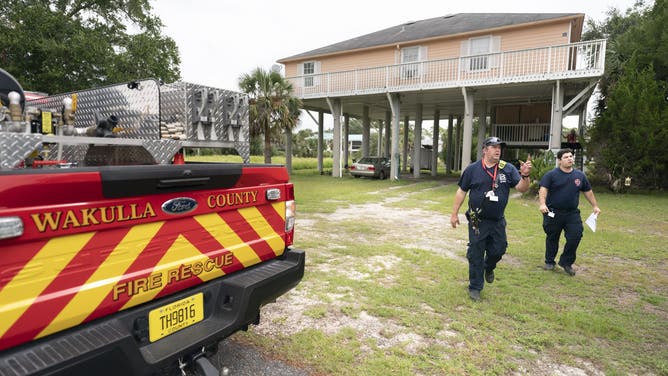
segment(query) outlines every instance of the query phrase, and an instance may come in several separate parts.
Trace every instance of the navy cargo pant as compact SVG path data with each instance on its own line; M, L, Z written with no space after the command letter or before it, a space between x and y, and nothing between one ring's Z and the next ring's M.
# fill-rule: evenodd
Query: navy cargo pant
M482 290L484 285L484 270L491 271L495 269L497 264L505 253L507 248L506 227L505 217L497 220L481 219L479 226L479 234L476 235L469 221L469 240L467 254L467 258L469 262L469 290Z
M566 240L564 248L559 260L559 265L564 266L570 266L576 261L576 251L583 235L583 226L579 209L564 211L554 210L555 216L551 217L544 213L543 228L546 234L546 240L545 263L555 265L555 258L558 252L560 236L563 230Z

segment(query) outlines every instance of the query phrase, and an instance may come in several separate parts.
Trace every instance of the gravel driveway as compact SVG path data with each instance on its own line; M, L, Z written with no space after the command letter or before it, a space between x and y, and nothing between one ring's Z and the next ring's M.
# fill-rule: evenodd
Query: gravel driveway
M218 353L210 359L217 368L227 367L230 376L308 376L310 373L304 370L270 358L252 346L240 343L233 336L220 343Z

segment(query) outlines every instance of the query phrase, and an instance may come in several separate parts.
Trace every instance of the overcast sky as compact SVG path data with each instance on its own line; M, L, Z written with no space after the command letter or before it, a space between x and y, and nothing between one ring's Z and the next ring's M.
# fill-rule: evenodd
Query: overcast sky
M453 13L585 13L586 17L601 21L605 19L607 11L613 7L624 11L633 4L635 0L562 0L549 2L533 0L473 0L463 1L423 0L396 1L388 0L338 0L334 1L300 0L266 1L252 0L151 0L155 14L166 24L162 32L176 41L181 57L181 75L183 81L232 90L238 90L238 77L259 67L269 70L276 60L411 21L426 19Z

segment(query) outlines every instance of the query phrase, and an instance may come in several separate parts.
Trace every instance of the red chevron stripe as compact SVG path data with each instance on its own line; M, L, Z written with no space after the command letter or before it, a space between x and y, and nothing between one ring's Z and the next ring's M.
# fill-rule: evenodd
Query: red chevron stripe
M274 251L267 242L260 238L260 236L238 211L231 213L229 213L227 217L229 218L228 223L234 223L236 234L240 237L242 241L249 245L255 252L262 261L264 261L275 257Z
M278 214L272 205L261 205L257 207L257 208L265 219L266 219L272 228L277 234L282 235L285 233L285 221L281 216L279 212Z
M26 243L18 243L14 245L3 246L2 251L2 258L3 270L0 270L0 290L2 290L26 265L45 245L48 241L48 239L44 240Z
M187 240L197 248L200 252L208 257L212 258L225 253L224 246L207 231L203 227L199 226L202 231L195 233L186 233L182 234ZM163 297L184 289L194 286L203 282L198 276L192 276L194 277L175 283L169 284L162 289L156 296L156 298ZM243 268L237 257L233 257L233 264L222 269L226 273ZM198 225L200 224L193 220Z
M120 283L150 275L151 271L169 249L184 228L175 228L175 226L182 227L186 227L182 219L175 219L163 224L156 234L124 273L124 276L117 282ZM120 310L126 304L130 297L125 295L117 300L113 300L113 294L111 291L84 321L88 321L111 314Z
M192 243L199 249L220 249L224 247L215 239L192 217L169 220L164 224L126 272L119 283L148 276L174 243L178 236L182 236ZM125 295L114 302L111 291L96 309L87 317L86 322L118 311L132 298ZM163 289L170 287L165 293L157 293L162 296L201 282L199 278L193 278L163 287ZM228 273L242 268L241 263L234 257L234 263L224 270Z
M31 340L49 325L52 321L71 300L90 277L104 261L115 247L126 234L129 228L111 232L96 233L90 240L42 292L18 320L14 322L5 335L9 345L16 344ZM82 306L82 310L88 308Z

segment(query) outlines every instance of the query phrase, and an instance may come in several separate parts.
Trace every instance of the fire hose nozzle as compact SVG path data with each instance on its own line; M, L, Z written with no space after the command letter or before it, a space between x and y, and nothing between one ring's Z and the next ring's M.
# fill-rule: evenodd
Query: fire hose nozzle
M98 111L95 116L97 122L96 135L98 137L115 137L113 132L114 128L118 125L118 119L115 115L111 115L105 119L103 119L101 114Z

